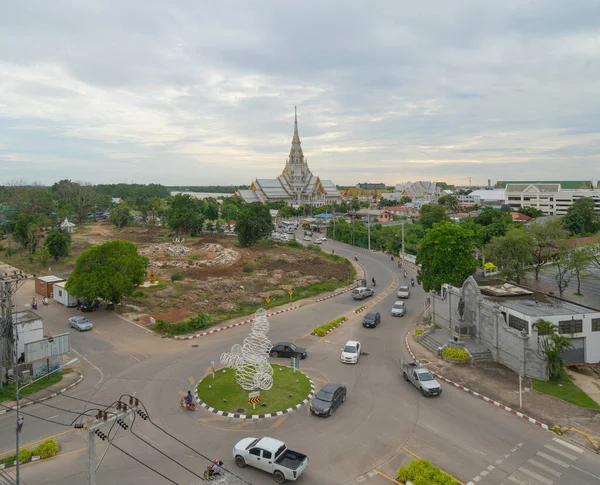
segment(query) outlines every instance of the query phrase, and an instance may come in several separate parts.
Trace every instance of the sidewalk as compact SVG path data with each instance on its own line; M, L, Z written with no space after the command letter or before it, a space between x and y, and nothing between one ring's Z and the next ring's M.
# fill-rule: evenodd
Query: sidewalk
M19 407L22 408L41 402L56 396L65 392L81 382L83 380L83 376L77 372L71 372L64 375L61 381L37 392L22 397L19 401ZM11 411L16 408L16 401L5 401L1 403L0 415Z
M474 365L459 365L447 362L433 354L414 339L413 329L408 335L408 343L416 358L424 362L430 370L485 396L504 404L550 426L566 426L587 432L598 439L600 435L600 411L579 407L545 394L533 390L529 379L523 379L523 409L519 411L519 381L518 374L499 364L492 362L485 362ZM569 438L587 447L592 448L589 440L579 434L569 432Z

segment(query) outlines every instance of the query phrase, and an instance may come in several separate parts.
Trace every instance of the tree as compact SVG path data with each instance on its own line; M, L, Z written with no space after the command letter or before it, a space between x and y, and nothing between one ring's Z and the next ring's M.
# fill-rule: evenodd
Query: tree
M250 247L254 245L260 240L268 237L273 230L273 223L268 207L258 201L254 203L248 204L241 209L235 227L235 231L238 235L238 241L242 247Z
M572 347L570 340L566 337L562 336L558 333L558 327L550 322L546 320L539 319L536 323L538 334L538 346L545 355L548 376L550 380L560 380L563 374L563 362L562 355L564 351Z
M169 227L178 233L196 233L201 232L205 218L203 214L204 205L202 201L194 198L187 194L177 194L171 200L167 214Z
M47 234L45 238L44 245L47 249L51 257L56 261L60 258L68 256L70 251L72 238L70 233L56 229Z
M554 277L557 283L558 288L560 297L562 297L566 288L567 288L573 275L569 265L570 263L567 255L567 251L565 247L561 245L558 252L552 259L554 263L556 271Z
M574 201L567 211L567 213L563 218L563 225L566 230L575 235L584 235L593 234L600 230L600 215L596 212L594 199L590 197L584 197Z
M490 207L485 207L482 211L475 219L475 223L482 226L479 236L481 244L485 245L495 237L503 236L511 225L513 225L511 215Z
M16 219L14 231L14 237L24 248L28 249L30 254L34 254L37 248L42 235L38 215L34 214L19 214Z
M570 258L568 262L568 266L571 272L571 275L577 280L577 295L582 297L581 290L581 282L586 278L592 275L589 269L593 262L593 248L583 247L573 249L570 253Z
M400 200L399 201L400 205L404 205L408 203L412 202L412 200L410 197L406 196L401 196Z
M525 279L525 270L527 265L532 264L534 260L531 249L534 243L533 237L528 233L521 229L515 228L510 230L503 236L493 239L486 247L487 258L492 261L500 270L501 275L509 281L513 281L519 284Z
M92 247L83 252L78 258L74 269L65 286L66 290L71 294L86 301L101 299L117 304L121 302L122 297L130 295L144 280L148 259L137 254L137 246L128 241L114 240Z
M359 199L357 197L353 197L350 204L352 210L356 212L357 211L359 210L361 206L360 203Z
M128 207L123 203L122 203L111 209L110 214L110 221L119 229L126 226L132 222L132 216L130 211Z
M211 221L215 221L219 216L219 208L217 203L216 202L214 203L210 203L206 206L204 214L207 220Z
M112 199L110 195L106 194L94 194L94 200L93 204L95 209L102 212L106 211L111 208L112 204Z
M557 243L567 238L568 234L562 227L560 220L551 220L544 223L535 221L528 226L528 230L532 237L534 242L531 249L534 261L533 263L535 276L535 280L539 280L539 274L542 266L549 262L557 253Z
M84 182L73 182L70 180L64 179L52 185L52 190L55 195L59 208L69 208L70 211L74 211L76 216L80 222L87 218L87 213L93 204L94 200L94 188L90 183ZM71 216L71 213L66 213L65 217Z
M417 255L416 263L422 265L417 277L425 291L439 291L444 283L460 287L466 278L474 273L477 267L477 261L472 254L473 248L473 233L459 225L449 222L440 222L426 232Z
M533 207L522 207L517 210L517 212L530 217L534 218L541 217L544 215L543 211Z
M446 212L445 208L440 205L436 204L431 205L426 204L421 207L420 211L420 215L421 223L426 230L432 228L434 223L438 223L444 221L449 221L450 219Z
M459 203L458 198L453 195L444 195L438 198L438 202L441 206L445 207L448 212L454 213L459 212L460 208L460 204Z

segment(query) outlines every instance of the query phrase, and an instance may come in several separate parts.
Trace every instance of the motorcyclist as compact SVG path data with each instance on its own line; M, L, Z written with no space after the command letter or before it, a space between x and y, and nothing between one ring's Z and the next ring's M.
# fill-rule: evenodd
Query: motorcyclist
M403 275L406 280L407 277L407 273L405 270Z
M355 261L358 261L358 255L356 254L354 254L354 257Z
M372 285L375 286L376 286L376 281L374 277L372 279Z
M411 286L414 286L414 282L415 284L414 279L412 276L410 280L411 282Z
M185 397L185 403L188 407L192 405L193 403L193 397L190 390L187 394Z

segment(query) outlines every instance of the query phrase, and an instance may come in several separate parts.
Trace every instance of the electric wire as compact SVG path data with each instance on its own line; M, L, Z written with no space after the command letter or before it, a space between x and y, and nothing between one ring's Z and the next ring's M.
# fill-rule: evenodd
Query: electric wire
M145 467L152 471L171 483L176 484L174 485L179 485L178 483L172 480L163 474L140 460L127 452L115 444L113 442L112 446L140 464Z

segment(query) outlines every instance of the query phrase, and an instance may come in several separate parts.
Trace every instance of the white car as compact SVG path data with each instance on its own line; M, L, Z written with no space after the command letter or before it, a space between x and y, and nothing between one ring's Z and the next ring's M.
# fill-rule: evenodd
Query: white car
M314 242L314 244L321 245L322 243L321 239L316 239Z
M354 364L358 363L359 358L361 353L361 345L359 341L347 341L347 342L342 350L341 355L341 363L349 363Z
M304 241L312 241L312 238L309 236L304 236Z
M93 329L93 325L86 317L80 316L74 316L68 319L69 323L69 327L75 328L79 331L85 331Z
M323 236L324 237L320 237L319 240L324 242L327 241L327 238Z

